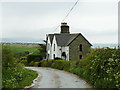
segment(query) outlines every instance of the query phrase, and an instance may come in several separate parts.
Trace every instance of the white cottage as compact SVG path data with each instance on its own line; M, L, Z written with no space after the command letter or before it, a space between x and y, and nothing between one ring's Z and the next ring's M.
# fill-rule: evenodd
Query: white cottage
M85 39L81 33L72 33L72 35L69 31L69 25L68 27L67 23L61 23L61 32L59 33L49 34L47 35L46 52L47 50L46 57L48 59L55 59L55 57L57 57L61 58L65 60L78 60L85 56L88 53L91 46L91 44Z

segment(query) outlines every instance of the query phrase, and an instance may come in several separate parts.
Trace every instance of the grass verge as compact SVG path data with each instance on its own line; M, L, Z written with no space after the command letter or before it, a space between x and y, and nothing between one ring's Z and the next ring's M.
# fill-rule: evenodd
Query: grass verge
M24 88L26 86L30 86L33 82L34 79L37 78L38 74L37 72L32 70L26 69L25 69L24 73L25 71L24 75L23 80L19 82L19 85L18 83L17 88Z
M25 88L23 87L31 85L33 81L38 75L39 74L35 71L24 68L23 68L21 72L21 69L5 69L3 70L7 70L3 72L3 77L2 75L3 79L2 81L3 85L3 88Z

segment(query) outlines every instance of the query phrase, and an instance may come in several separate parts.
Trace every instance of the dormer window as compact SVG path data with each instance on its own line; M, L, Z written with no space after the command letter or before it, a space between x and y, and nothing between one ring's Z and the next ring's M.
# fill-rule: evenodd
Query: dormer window
M79 50L82 51L82 44L79 45Z
M55 50L55 43L54 45L54 52Z

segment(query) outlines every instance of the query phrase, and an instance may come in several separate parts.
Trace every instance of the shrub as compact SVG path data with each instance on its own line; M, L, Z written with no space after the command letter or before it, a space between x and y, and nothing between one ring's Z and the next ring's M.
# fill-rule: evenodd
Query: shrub
M25 64L23 65L27 66L27 60L21 60L20 63Z
M36 62L38 62L42 60L43 59L41 55L37 54L30 54L32 55L28 55L27 58L27 62L28 64L33 61Z
M53 60L49 60L43 59L44 60L40 61L39 66L45 67L49 67L52 66L53 62Z
M25 56L23 57L21 57L20 60L27 60L27 57Z
M34 65L32 66L38 67L39 63L40 62L34 62Z
M120 50L107 48L103 48L101 49L95 49L91 51L85 59L89 62L88 65L81 67L84 69L84 73L85 71L88 75L85 78L92 84L96 86L98 88L102 88L100 87L105 88L105 87L108 88L118 88L119 86L118 82L119 84L120 82L119 82L120 80L118 78L114 78L120 76L120 73L118 68L120 67Z
M2 66L7 68L10 67L14 67L15 66L17 61L15 59L13 56L13 54L9 48L5 47L3 47L2 52Z
M17 61L13 54L10 50L9 48L3 47L2 52L2 65L3 63L2 68L2 86L3 90L5 88L24 88L26 86L31 84L34 78L36 78L38 74L37 73L37 72L31 70L25 69L23 65L20 63L18 63L18 59ZM29 76L27 75L33 75L31 76L27 77ZM26 82L27 81L29 82Z

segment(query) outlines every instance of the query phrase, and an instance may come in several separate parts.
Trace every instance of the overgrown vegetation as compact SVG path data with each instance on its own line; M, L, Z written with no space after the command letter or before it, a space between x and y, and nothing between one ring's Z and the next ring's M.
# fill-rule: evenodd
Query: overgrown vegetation
M2 48L2 88L24 88L26 86L30 85L32 83L33 79L37 77L38 73L37 75L37 72L31 70L25 69L23 65L20 63L19 64L19 60L15 58L13 53L12 53L11 49L5 46L3 47Z
M58 69L67 71L75 74L83 78L88 82L97 88L115 88L120 89L120 69L119 71L120 67L120 50L116 49L104 48L100 49L93 49L92 48L91 53L88 54L87 57L79 61L73 61L57 60L45 60L45 59L40 62L40 65L46 67L50 67Z

